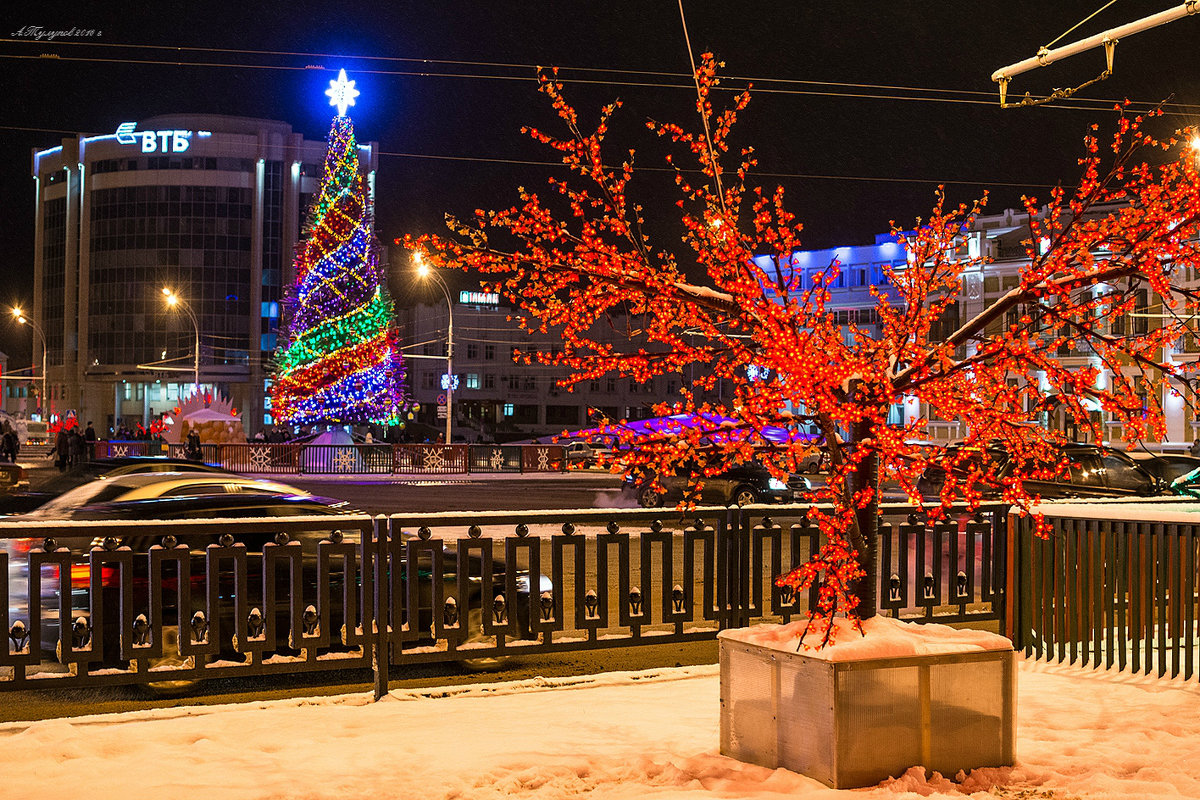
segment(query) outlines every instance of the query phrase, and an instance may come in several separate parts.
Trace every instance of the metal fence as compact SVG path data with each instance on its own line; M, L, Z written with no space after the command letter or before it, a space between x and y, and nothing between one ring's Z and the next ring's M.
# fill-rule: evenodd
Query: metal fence
M1014 519L1017 552L1022 555L1014 569L1016 612L1015 644L1032 657L1097 667L1114 667L1160 676L1194 678L1200 638L1197 634L1199 530L1197 524L1103 519L1054 518L1052 536L1044 540L1034 536L1031 521Z
M665 511L611 510L466 513L382 517L336 516L258 520L64 524L0 523L0 592L5 646L0 647L0 689L169 681L359 667L373 669L377 696L386 689L389 668L415 662L473 661L557 651L711 639L720 628L789 620L814 608L815 591L798 597L775 586L772 578L807 560L822 542L800 506L696 509L684 517ZM998 508L969 520L929 526L905 515L908 507L883 511L892 521L881 528L881 607L888 613L921 621L992 620L1004 625L1005 514Z
M564 448L558 445L373 444L328 445L293 442L283 443L259 443L201 444L203 461L235 471L268 474L455 474L509 472L531 473L564 471L566 467ZM96 443L96 457L118 457L167 455L178 458L185 458L185 445L139 441L101 441Z

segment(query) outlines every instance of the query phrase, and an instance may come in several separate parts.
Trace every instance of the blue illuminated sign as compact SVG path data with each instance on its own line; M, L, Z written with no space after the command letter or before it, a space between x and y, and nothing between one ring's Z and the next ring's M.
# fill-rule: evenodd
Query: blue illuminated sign
M499 305L499 294L494 292L468 291L464 290L460 291L459 300L460 304L477 305Z
M119 144L128 145L140 144L141 152L146 153L181 153L188 150L193 135L202 138L211 136L211 131L191 131L178 129L137 131L135 122L125 122L116 127L115 138Z

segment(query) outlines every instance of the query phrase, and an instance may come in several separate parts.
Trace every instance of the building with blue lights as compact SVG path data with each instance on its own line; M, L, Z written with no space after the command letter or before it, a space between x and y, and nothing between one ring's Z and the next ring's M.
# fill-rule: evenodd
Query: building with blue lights
M983 257L989 261L964 272L957 305L949 307L939 325L946 334L973 318L1018 284L1021 272L1031 264L1028 244L1032 237L1027 211L1008 209L996 214L981 215L957 237L954 256L962 259ZM843 326L853 322L875 335L880 333L876 302L870 295L872 285L887 295L888 281L882 269L888 265L902 269L907 262L906 250L889 234L879 234L874 244L792 252L788 264L777 265L771 256L756 257L755 265L773 275L777 266L803 274L803 286L811 286L811 276L825 271L837 259L841 273L830 290L831 298L827 306ZM1200 437L1200 400L1182 383L1162 380L1157 400L1164 408L1167 426L1165 441L1151 446L1177 450ZM904 398L893 407L892 421L898 423L926 417L928 438L942 444L966 435L959 421L940 419L914 398ZM1115 335L1143 333L1160 325L1164 309L1150 304L1147 290L1139 291L1143 299L1130 316L1106 332ZM1062 408L1029 408L1026 421L1061 431L1078 440L1087 439L1087 431L1077 430ZM1099 368L1098 385L1112 378L1086 343L1060 347L1055 356L1069 367L1082 368L1092 366ZM1200 334L1177 340L1163 357L1185 364L1200 361ZM1094 420L1100 424L1105 443L1120 443L1123 431L1115 415L1096 406L1092 411ZM986 333L999 334L1002 327L1017 324L1021 311L1013 310L1005 318L994 321ZM1200 286L1200 275L1189 269L1176 277L1188 287ZM1131 377L1139 370L1132 365L1124 369ZM1096 214L1108 213L1112 207L1095 209Z
M275 349L282 293L292 280L290 263L311 195L317 191L327 143L306 139L285 122L228 116L180 114L123 123L111 135L67 137L56 147L32 153L36 217L33 312L46 336L49 409L53 414L75 409L81 418L109 427L123 420L144 422L175 405L192 387L195 329L187 316L164 305L161 288L169 285L193 310L200 336L199 383L230 396L251 431L263 424L265 364ZM379 147L374 143L359 145L372 201Z

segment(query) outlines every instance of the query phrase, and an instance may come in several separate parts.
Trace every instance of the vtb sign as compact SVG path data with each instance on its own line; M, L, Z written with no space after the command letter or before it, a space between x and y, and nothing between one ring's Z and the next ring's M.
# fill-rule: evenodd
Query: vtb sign
M136 131L136 122L125 122L118 126L115 135L116 142L125 145L139 144L142 153L181 153L188 150L193 136L202 137L212 136L210 131L168 130L156 130Z

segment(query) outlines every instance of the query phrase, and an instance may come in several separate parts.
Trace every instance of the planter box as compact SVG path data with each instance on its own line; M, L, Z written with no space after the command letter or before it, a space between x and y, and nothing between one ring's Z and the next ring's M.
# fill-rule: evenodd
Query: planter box
M838 789L873 785L919 765L953 778L959 770L1010 765L1014 759L1015 717L1015 654L1011 648L886 657L874 657L834 660L738 640L739 631L723 631L720 637L721 754L771 768L782 767L806 775Z

